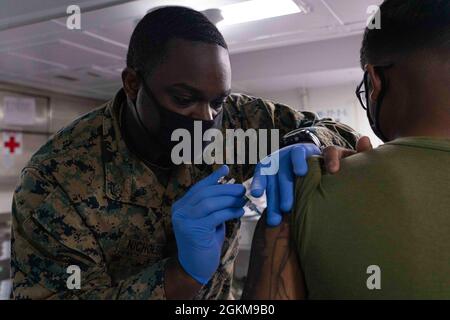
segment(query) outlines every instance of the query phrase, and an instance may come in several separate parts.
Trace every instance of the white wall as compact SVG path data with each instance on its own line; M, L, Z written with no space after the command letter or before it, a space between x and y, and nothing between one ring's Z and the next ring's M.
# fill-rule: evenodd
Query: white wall
M43 132L37 133L34 129L30 129L25 133L23 133L23 149L22 154L13 158L13 167L1 167L6 163L0 158L0 214L9 214L11 210L12 196L14 189L18 182L20 172L22 168L28 161L32 154L47 140L50 135L71 122L78 117L101 105L103 101L66 95L9 84L0 82L0 95L4 92L27 95L33 97L46 97L44 108L49 110L45 113L48 132ZM0 126L0 138L2 131L8 129ZM19 132L22 130L13 130ZM2 156L0 151L0 157L5 157Z
M9 214L11 211L12 202L13 194L13 190L10 189L12 188L2 188L0 185L0 215L3 214Z
M320 87L290 90L289 91L265 92L251 93L254 95L271 99L288 105L298 110L302 110L316 112L322 117L331 117L350 126L362 134L369 136L374 147L382 143L375 135L372 131L366 116L366 112L361 107L358 100L355 95L355 89L358 83L349 83L347 84L325 87Z

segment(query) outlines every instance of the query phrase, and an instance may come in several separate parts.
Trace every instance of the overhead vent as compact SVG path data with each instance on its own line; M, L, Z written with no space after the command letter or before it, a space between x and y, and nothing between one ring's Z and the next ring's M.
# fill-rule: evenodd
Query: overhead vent
M90 72L87 72L87 75L91 77L97 78L101 78L102 77L98 74L93 72L88 71Z
M79 81L79 79L72 77L64 75L55 75L54 78L67 81L74 82Z

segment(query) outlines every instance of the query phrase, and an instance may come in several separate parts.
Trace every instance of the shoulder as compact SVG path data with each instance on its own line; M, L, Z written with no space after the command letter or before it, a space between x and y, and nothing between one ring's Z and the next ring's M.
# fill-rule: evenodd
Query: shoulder
M55 160L53 161L66 157L70 157L74 158L76 154L84 153L85 154L89 153L91 150L99 147L99 139L102 135L102 127L105 111L107 105L104 105L76 119L71 123L57 132L42 146L34 153L27 165L31 167L38 167L43 163Z
M378 186L386 186L390 184L398 167L398 153L396 148L391 146L383 146L370 151L356 154L340 161L340 168L339 172L332 174L327 173L322 164L323 162L321 157L313 157L308 160L308 174L304 177L297 177L295 193L295 215L303 219L306 213L312 211L321 211L327 208L334 208L338 205L343 208L347 206L350 207L356 205L355 199L360 199L364 202L368 195L380 190ZM323 213L317 212L318 215Z
M227 98L225 102L225 107L228 109L233 109L237 111L255 111L262 110L273 114L277 111L283 110L284 111L295 112L295 110L285 104L274 101L273 100L261 97L257 97L245 94L239 93L231 93Z
M395 167L395 156L396 152L395 148L388 148L384 147L356 154L344 159L340 160L340 171L334 174L330 174L320 165L318 159L309 160L309 164L312 169L302 183L306 185L315 185L314 191L321 195L315 200L325 202L330 201L334 201L338 199L352 197L359 195L367 195L368 188L389 178L389 174L390 168Z
M313 113L305 113L297 111L290 107L284 104L276 102L270 99L237 93L230 94L224 104L225 116L225 121L229 120L234 127L253 128L265 128L269 129L276 128L280 129L289 128L290 130L284 130L289 131L299 126L299 124L307 118L316 119Z
M103 123L108 105L104 105L78 118L71 123L54 134L31 158L22 170L20 181L15 193L17 200L22 199L22 203L37 203L46 197L56 192L61 192L70 197L79 197L93 191L88 186L95 187L97 183L101 183L101 179L93 179L103 175L102 149ZM75 194L70 194L72 190Z
M101 157L101 144L102 126L106 105L104 105L78 118L71 123L54 134L31 158L22 170L19 181L14 193L13 208L13 215L18 219L25 219L39 208L48 213L59 211L68 212L71 205L71 195L68 191L74 190L79 194L86 189L79 186L88 186L94 176L100 173L102 168Z

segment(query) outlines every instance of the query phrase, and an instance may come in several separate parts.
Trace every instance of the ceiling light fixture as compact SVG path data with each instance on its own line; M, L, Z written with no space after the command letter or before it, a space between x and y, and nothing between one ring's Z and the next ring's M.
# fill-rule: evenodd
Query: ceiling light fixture
M276 17L303 12L302 9L292 0L250 0L220 7L221 13L223 17L222 21L218 22L217 26L219 27L227 25L230 25Z
M221 10L216 8L211 8L213 9L206 9L208 10L201 11L212 23L216 25L221 21L224 19L222 15Z

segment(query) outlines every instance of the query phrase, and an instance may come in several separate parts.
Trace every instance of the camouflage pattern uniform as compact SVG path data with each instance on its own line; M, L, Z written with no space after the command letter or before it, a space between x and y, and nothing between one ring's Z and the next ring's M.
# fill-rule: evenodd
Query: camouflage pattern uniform
M43 146L33 156L22 172L20 182L15 191L13 202L12 255L13 298L54 299L165 299L164 284L164 268L169 257L176 255L176 244L171 224L171 204L183 195L191 185L212 172L217 166L207 166L181 165L171 174L166 188L159 182L155 173L128 149L122 137L120 127L120 113L126 101L124 91L120 90L114 99L97 109L83 116L58 132ZM286 106L257 98L232 94L224 104L223 128L251 128L280 129L280 136L296 128L314 126L323 144L354 147L358 135L352 129L329 120L319 120L314 113L295 111ZM226 223L226 237L223 248L221 264L210 282L201 289L195 299L229 299L234 260L238 252L239 220L234 220ZM71 265L78 265L81 270L81 290L68 290L66 282L69 276L66 268ZM254 165L231 165L231 175L239 182L251 177Z

